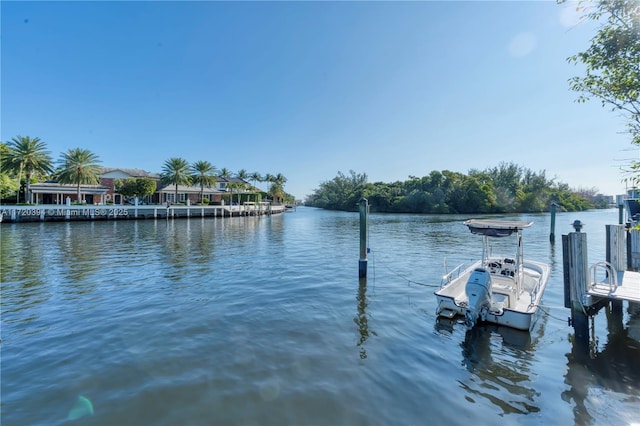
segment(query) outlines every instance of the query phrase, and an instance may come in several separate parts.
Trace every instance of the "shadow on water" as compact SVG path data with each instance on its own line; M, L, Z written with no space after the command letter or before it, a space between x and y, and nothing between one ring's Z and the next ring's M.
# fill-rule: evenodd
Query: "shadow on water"
M562 393L562 400L574 404L573 409L575 424L593 424L602 413L596 413L595 410L603 410L602 403L611 414L617 413L615 393L622 395L617 403L640 406L640 341L634 339L631 335L640 325L640 306L630 305L628 309L630 315L625 328L622 310L609 307L605 308L607 323L607 341L599 350L597 338L591 336L589 341L578 339L572 334L568 337L572 345L571 352L567 354L567 371L564 382L571 387ZM624 423L638 420L637 419L618 419ZM603 393L607 400L604 402Z
M489 402L500 409L501 415L514 414L527 414L539 412L541 409L536 401L540 394L534 388L530 375L533 369L531 363L535 346L531 333L492 324L481 324L466 331L464 341L460 343L462 358L461 363L471 375L466 379L459 381L459 385L465 392L468 402L483 404ZM464 327L463 323L455 319L438 318L435 327L437 332L447 334L453 332L454 328Z

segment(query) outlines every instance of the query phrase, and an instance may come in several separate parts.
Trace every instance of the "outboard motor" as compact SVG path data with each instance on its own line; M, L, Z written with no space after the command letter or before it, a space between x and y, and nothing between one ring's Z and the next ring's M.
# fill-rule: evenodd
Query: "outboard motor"
M468 306L466 312L466 323L469 328L473 327L476 323L479 317L484 320L491 305L491 277L489 271L483 268L477 268L472 271L466 284L465 291L468 301Z

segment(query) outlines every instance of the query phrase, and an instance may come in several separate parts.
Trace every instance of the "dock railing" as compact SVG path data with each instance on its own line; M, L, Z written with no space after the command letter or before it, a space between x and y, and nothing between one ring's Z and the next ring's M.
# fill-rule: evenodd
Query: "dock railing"
M591 278L588 290L592 290L597 284L608 283L610 292L614 292L618 286L618 276L617 272L614 267L610 263L605 261L601 261L592 265L590 268L589 274Z

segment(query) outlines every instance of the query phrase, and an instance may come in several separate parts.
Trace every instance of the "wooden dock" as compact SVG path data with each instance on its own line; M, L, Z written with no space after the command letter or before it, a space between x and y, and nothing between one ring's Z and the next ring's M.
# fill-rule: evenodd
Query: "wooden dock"
M580 221L574 221L575 231L563 236L563 257L564 297L565 307L571 309L570 325L574 327L576 340L583 348L591 348L593 340L590 336L590 330L593 330L593 317L603 308L607 307L618 318L622 317L623 304L634 305L640 304L640 278L639 265L632 261L637 258L638 247L634 247L633 242L638 239L633 236L639 230L625 225L606 225L606 260L588 266L586 234L581 232L582 225Z
M603 299L633 302L640 303L640 272L628 271L619 271L617 274L617 280L604 280L600 282L592 283L589 287L587 294L591 296Z

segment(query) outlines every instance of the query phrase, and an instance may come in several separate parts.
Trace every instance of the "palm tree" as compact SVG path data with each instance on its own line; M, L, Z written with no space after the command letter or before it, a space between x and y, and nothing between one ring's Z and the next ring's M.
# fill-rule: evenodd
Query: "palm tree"
M175 197L174 202L178 202L178 185L191 185L191 178L189 164L184 158L173 157L165 161L160 175L162 183L166 185L175 184Z
M285 198L285 193L283 188L287 180L281 173L276 174L278 175L272 177L272 185L269 193L273 195L271 196L278 201L281 198Z
M256 182L262 182L262 176L257 172L253 172L249 177L253 182L254 192L257 188L256 187ZM258 199L258 195L256 191L256 203Z
M97 155L88 150L79 148L70 149L65 153L61 154L59 162L60 164L54 175L58 182L64 184L77 184L77 202L81 201L81 195L80 186L82 183L89 184L99 184L99 175L101 171L101 167L96 163L100 162Z
M283 175L280 173L279 173L275 176L274 181L275 183L283 187L286 182L287 182L287 178Z
M218 176L228 181L227 182L225 185L225 186L228 190L229 184L228 179L231 177L232 173L230 170L225 167L221 169ZM231 195L229 199L229 204L231 204Z
M238 179L246 180L249 178L249 174L248 173L245 169L240 169L242 170L238 171L236 175Z
M275 180L275 176L271 174L267 173L264 178L264 182L268 182L267 193L270 193L271 191L271 187L273 183Z
M233 191L236 190L238 194L238 205L240 204L239 193L239 183L237 182L229 182L227 185L227 187L230 191L230 204L232 204L233 196Z
M18 190L15 203L19 203L19 188L23 170L24 171L26 180L25 202L31 203L30 183L31 179L34 174L49 174L53 172L53 164L49 153L46 149L46 144L38 138L34 138L19 136L13 138L7 144L9 149L5 157L2 162L2 171L18 175Z
M215 178L216 169L210 162L206 161L197 161L190 167L193 173L192 178L193 182L199 184L201 189L200 198L201 203L203 199L204 187L205 185L209 187L216 182L216 176Z
M236 177L241 180L243 181L237 183L236 188L238 192L238 203L240 206L240 190L242 189L244 193L247 189L247 184L246 180L249 179L249 173L244 169L242 169L237 172Z
M249 185L249 184L243 181L236 183L236 186L238 198L238 204L240 205L241 198L241 194L239 193L245 193L247 192L247 188ZM247 195L247 200L245 201L248 201L248 197Z

